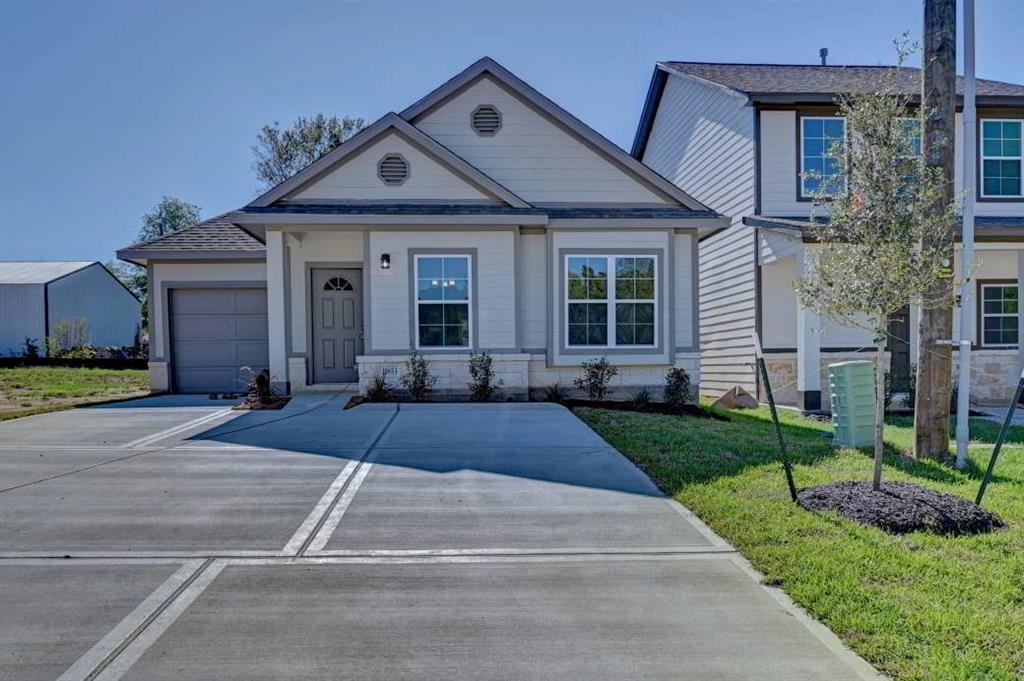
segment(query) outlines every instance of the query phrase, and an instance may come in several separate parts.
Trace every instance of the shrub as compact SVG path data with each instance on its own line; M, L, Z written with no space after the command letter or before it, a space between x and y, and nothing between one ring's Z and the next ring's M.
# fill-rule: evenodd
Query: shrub
M553 403L562 404L566 401L567 397L563 388L559 383L555 383L544 388L544 401Z
M40 357L40 348L38 344L38 339L28 338L27 336L23 344L23 357L34 359Z
M383 369L376 369L370 378L366 391L366 397L369 402L383 402L387 401L391 398L393 390L387 379Z
M489 400L503 383L502 379L496 379L493 367L493 358L486 352L472 353L469 362L469 369L471 380L468 384L471 400L481 402Z
M642 388L633 393L631 401L633 408L637 410L645 410L650 406L652 399L650 392L646 388Z
M418 402L427 400L429 395L437 381L437 377L430 372L429 363L419 352L413 351L406 362L406 370L400 379L400 383L409 393L412 400Z
M589 398L593 400L603 400L611 391L609 387L611 380L619 373L616 367L610 365L604 356L598 359L582 362L583 375L574 381L575 386L585 391Z
M83 318L63 319L55 325L52 335L46 339L47 354L52 357L71 358L93 358L97 352L89 344L90 338L87 320Z
M665 403L672 407L681 407L689 403L692 398L692 384L689 376L685 369L678 367L672 367L666 374L663 396Z
M242 367L241 371L246 378L246 403L257 403L261 405L267 405L271 403L275 397L275 392L272 386L271 376L269 370L265 369L258 372L249 367Z

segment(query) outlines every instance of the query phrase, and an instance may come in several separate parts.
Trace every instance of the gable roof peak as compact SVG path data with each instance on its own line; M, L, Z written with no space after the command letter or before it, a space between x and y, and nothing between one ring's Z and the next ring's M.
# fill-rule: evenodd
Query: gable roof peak
M709 209L670 181L639 161L565 109L518 77L491 57L484 56L400 113L402 118L413 123L457 95L486 73L493 77L504 88L607 160L647 186L666 199L696 211L705 211Z
M530 204L396 113L388 112L372 124L364 128L334 149L289 178L250 202L249 207L261 208L266 207L316 181L349 157L389 132L395 132L439 163L483 191L515 208L529 208Z

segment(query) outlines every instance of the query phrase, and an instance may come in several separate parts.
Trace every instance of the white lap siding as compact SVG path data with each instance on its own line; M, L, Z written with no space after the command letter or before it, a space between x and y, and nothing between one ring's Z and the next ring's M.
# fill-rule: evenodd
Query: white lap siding
M412 313L415 302L411 297L410 270L413 265L411 255L417 252L441 252L463 253L472 251L475 256L473 271L472 309L476 316L471 320L479 345L474 349L499 350L517 350L516 333L516 310L515 237L512 229L474 232L468 231L446 231L369 232L369 256L370 310L366 354L383 353L408 353L414 346ZM381 254L390 255L390 269L384 270L379 267Z
M196 287L206 283L215 288L219 286L239 286L246 282L265 286L266 276L266 265L263 261L237 263L225 262L193 263L156 262L151 264L150 285L150 379L152 390L167 390L170 383L168 375L169 320L168 311L168 292L176 283Z

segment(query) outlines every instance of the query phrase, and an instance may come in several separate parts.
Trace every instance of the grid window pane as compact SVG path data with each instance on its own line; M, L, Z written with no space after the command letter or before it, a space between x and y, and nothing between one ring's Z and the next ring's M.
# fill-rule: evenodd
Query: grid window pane
M640 346L655 344L655 306L656 292L655 281L656 265L654 256L636 256L630 255L599 257L581 256L569 256L566 260L566 292L567 296L566 317L566 341L568 346Z
M470 347L470 312L469 303L471 296L470 271L470 258L466 256L430 256L416 258L417 315L418 319L417 338L419 347Z
M1018 344L1018 328L1019 298L1017 284L987 284L982 286L981 297L981 307L982 344L992 346L1012 346Z
M987 120L982 122L981 153L982 195L990 197L1017 197L1024 196L1021 177L1024 164L1024 149L1021 138L1023 125L1021 120Z
M823 189L831 195L842 191L841 171L836 154L841 152L841 146L845 139L845 119L836 117L824 119L820 118L801 118L801 133L802 137L801 150L801 181L802 193L806 196L814 194Z

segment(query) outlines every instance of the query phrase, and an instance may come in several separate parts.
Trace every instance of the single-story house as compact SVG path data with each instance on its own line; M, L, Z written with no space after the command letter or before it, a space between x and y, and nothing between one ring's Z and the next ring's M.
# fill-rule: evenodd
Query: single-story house
M729 223L488 57L484 57L399 113L388 113L319 160L241 208L173 234L118 251L119 258L147 266L150 285L152 388L195 393L240 388L240 367L267 368L281 391L304 391L366 382L379 371L395 382L412 350L428 358L441 390L465 391L470 352L488 351L507 395L521 397L554 383L570 388L584 361L604 356L620 370L615 385L627 388L660 386L669 367L682 367L699 380L696 269L698 238Z
M137 343L141 320L141 302L111 273L100 262L82 261L1 261L0 266L0 356L19 356L24 354L26 341L33 341L43 356L46 352L46 338L50 337L62 322L83 321L88 334L88 344L99 347L110 346L133 346Z

